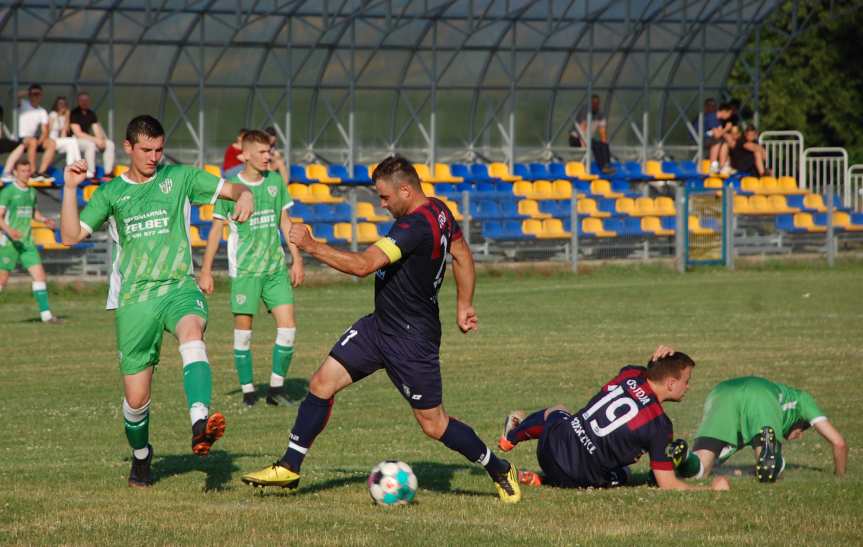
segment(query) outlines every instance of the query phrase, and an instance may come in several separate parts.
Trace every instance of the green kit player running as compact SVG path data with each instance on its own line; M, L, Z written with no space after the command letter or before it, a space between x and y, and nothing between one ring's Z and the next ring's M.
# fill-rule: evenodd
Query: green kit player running
M692 454L685 458L685 449L679 451L677 458L682 461L677 470L679 474L700 478L709 475L717 461L723 463L740 448L750 445L754 448L756 460L755 473L760 482L772 482L779 478L785 465L781 452L781 441L777 436L781 434L784 439L797 441L811 425L832 445L835 473L842 476L845 472L848 450L843 437L829 421L808 392L754 376L729 379L716 385L706 399L702 421L696 434Z
M236 201L235 217L238 222L246 221L254 210L253 196L244 186L228 183L201 170L179 165L160 165L166 140L159 120L147 115L134 118L127 126L124 148L131 161L130 170L99 187L79 217L75 189L86 179L87 161L79 161L66 168L61 217L61 227L64 244L74 244L86 238L106 221L115 249L107 307L115 310L117 344L124 385L123 415L126 435L133 452L129 486L144 487L152 484L150 469L153 451L149 441L149 413L152 376L159 361L163 333L166 329L178 339L183 364L184 388L192 424L192 449L195 454L207 455L213 443L224 434L225 419L219 412L209 413L212 387L211 372L203 339L208 313L206 300L195 283L189 235L191 203L213 203L220 197Z
M272 353L272 370L266 402L272 405L289 403L284 392L285 377L293 355L296 330L292 287L300 286L304 277L303 262L297 246L289 244L293 261L289 281L279 229L284 233L287 240L291 225L287 210L294 204L283 179L277 172L270 170L272 157L269 136L262 131L249 131L242 137L242 153L246 163L243 171L230 180L250 188L255 200L255 212L247 223L241 224L231 219L234 209L234 203L222 199L218 200L203 262L198 281L203 292L208 295L213 293L212 265L220 242L224 224L228 223L230 230L228 242L229 275L231 279L231 310L234 316L234 358L245 405L251 407L257 400L253 379L251 344L253 319L262 300L275 319L277 331Z
M0 191L0 292L5 288L11 273L19 262L29 273L33 279L32 290L38 305L42 322L59 322L53 315L49 307L45 271L42 265L40 255L32 237L31 221L34 219L45 223L49 228L54 229L55 222L41 214L37 209L36 191L27 185L33 170L27 158L16 161L13 173L15 180Z

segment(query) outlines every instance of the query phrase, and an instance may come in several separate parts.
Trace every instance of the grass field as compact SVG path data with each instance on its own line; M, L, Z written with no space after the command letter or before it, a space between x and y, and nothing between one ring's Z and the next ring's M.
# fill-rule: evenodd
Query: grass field
M480 332L463 337L454 326L454 284L449 278L442 292L444 402L449 412L472 425L490 445L496 439L505 412L514 408L535 409L560 401L577 408L624 364L643 362L659 342L689 353L697 362L690 391L682 403L665 405L678 433L690 439L699 421L705 394L721 379L754 373L810 390L851 446L847 477L834 478L829 448L813 431L784 448L789 467L779 483L760 486L751 476L731 477L732 492L662 492L645 487L598 491L528 489L518 506L501 506L485 472L422 435L403 400L381 372L338 395L331 420L306 460L301 488L295 495L255 491L239 482L241 473L272 463L284 449L297 408L242 407L231 356L232 336L225 286L210 300L211 321L207 336L214 377L214 406L226 414L229 431L207 460L192 456L176 341L167 336L153 392L151 439L155 447L155 487L145 491L127 489L129 454L122 428L120 376L116 362L112 314L102 310L104 287L54 289L51 306L66 322L59 326L41 326L26 284L0 294L0 346L3 355L0 382L0 544L278 544L282 545L671 544L859 544L863 538L862 424L860 420L863 323L863 263L828 269L800 266L730 272L708 270L682 276L660 269L604 269L582 275L493 273L479 277L477 296ZM288 385L297 395L339 334L373 305L370 282L321 285L297 290L298 346ZM413 466L421 486L413 506L387 509L372 505L365 486L367 471L381 459L402 459ZM269 317L262 315L253 342L257 382L266 382L274 330ZM511 454L516 465L536 469L533 446L520 446ZM753 458L748 450L732 458L730 469L748 470Z

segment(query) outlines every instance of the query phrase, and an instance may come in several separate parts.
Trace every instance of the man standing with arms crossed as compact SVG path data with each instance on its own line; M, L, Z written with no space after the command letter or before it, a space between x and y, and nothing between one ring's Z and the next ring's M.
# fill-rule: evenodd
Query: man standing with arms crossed
M192 424L192 449L195 454L207 456L213 443L223 435L226 421L220 412L209 413L212 388L211 373L203 337L207 319L206 301L195 283L189 237L190 203L213 203L219 197L236 201L235 220L245 222L254 210L252 195L245 186L228 183L201 170L181 165L160 165L166 136L161 125L154 117L144 115L132 119L127 127L124 148L131 161L130 171L99 187L79 217L76 189L87 177L87 162L81 159L66 168L61 216L61 230L64 244L79 243L108 220L110 234L116 245L107 308L116 310L115 321L120 364L124 385L123 415L126 435L133 452L129 486L146 487L152 484L150 469L153 451L149 441L149 414L151 383L155 367L159 362L163 332L167 330L176 336L183 363L184 388Z

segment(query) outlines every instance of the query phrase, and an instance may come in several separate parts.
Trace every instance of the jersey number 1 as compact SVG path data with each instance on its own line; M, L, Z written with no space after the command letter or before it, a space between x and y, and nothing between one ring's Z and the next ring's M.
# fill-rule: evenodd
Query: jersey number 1
M605 407L605 416L609 423L602 427L597 419L590 420L589 424L592 430L597 436L602 437L606 436L627 423L637 415L639 411L637 403L632 399L624 394L623 386L619 386L600 399L584 412L582 416L585 420L589 419L602 408ZM622 413L618 413L620 409L624 409Z

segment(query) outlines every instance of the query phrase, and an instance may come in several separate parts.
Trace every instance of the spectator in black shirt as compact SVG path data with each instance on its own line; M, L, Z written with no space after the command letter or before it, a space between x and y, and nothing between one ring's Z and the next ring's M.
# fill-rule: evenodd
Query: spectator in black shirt
M98 122L97 114L91 109L91 100L89 94L85 92L80 92L77 98L78 106L72 110L70 117L71 129L86 160L88 168L87 177L91 178L95 176L96 156L96 150L103 152L103 165L105 173L104 180L111 180L113 171L115 159L115 144L107 138L106 134Z

